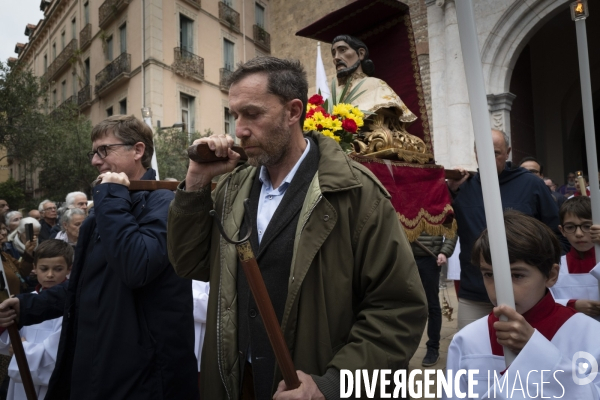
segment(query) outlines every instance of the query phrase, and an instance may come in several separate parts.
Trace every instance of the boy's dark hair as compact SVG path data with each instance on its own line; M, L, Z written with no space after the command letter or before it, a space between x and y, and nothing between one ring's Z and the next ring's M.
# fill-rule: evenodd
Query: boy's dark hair
M520 261L538 268L544 276L548 277L553 265L559 264L561 256L561 247L553 231L543 223L532 217L516 211L507 211L504 215L504 219L510 264ZM481 257L488 265L492 265L488 232L486 228L474 244L471 259L471 263L476 266L480 266Z
M38 260L45 258L63 257L65 260L68 268L72 268L71 267L73 263L74 251L72 246L66 242L61 240L53 239L49 239L44 241L38 246L34 252L34 259L33 263L37 266Z
M576 196L565 201L560 208L559 212L560 224L562 225L564 224L564 220L567 214L571 214L581 219L585 219L592 220L591 202L589 197L585 196Z

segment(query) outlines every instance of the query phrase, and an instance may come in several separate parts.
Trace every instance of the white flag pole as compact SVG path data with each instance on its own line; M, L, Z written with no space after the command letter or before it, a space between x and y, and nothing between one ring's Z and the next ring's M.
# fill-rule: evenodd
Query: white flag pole
M587 1L577 1L570 4L572 19L575 21L579 64L585 137L589 184L592 213L592 219L594 224L600 224L600 188L598 180L598 163L597 158L593 106L587 37L585 20L589 15L589 11ZM595 244L595 248L596 260L600 259L600 245ZM582 195L586 194L584 185Z
M142 116L144 121L150 128L153 132L152 119L152 113L150 108L146 107L145 107L141 109L142 113ZM154 150L151 161L151 167L155 170L156 174L156 180L160 180L156 154L156 145L154 142Z
M515 306L510 267L499 185L491 133L491 126L476 28L472 0L455 0L460 40L467 81L468 91L479 166L487 227L488 231L497 301L497 305L507 305L514 310ZM504 346L505 363L508 367L517 356Z
M320 91L324 101L331 97L331 95L325 70L325 68L322 60L321 53L320 42L318 42L317 47L316 72L316 83L317 93L320 89Z

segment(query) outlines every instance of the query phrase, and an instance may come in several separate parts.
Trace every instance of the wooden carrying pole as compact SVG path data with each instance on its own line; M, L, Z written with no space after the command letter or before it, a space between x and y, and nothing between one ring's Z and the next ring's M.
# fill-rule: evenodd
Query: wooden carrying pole
M8 332L13 350L14 356L17 362L19 372L25 392L27 400L37 400L37 396L28 364L20 334L16 321L6 328ZM2 276L0 280L0 302L1 302L9 298L10 296L2 262L0 259L0 273Z
M472 0L455 0L460 41L465 69L475 139L480 172L486 220L488 230L494 278L498 305L507 305L515 310L515 306L510 267L498 178L491 135L491 126L476 28ZM504 345L505 362L508 367L517 356Z
M215 211L211 209L210 214L214 219L222 236L226 241L235 245L241 265L256 303L276 359L282 374L288 390L292 390L298 388L300 384L289 350L287 346L267 290L256 260L249 240L251 232L251 224L247 223L248 231L245 237L237 242L227 236L219 219ZM244 207L246 211L246 221L249 222L249 199L244 200Z

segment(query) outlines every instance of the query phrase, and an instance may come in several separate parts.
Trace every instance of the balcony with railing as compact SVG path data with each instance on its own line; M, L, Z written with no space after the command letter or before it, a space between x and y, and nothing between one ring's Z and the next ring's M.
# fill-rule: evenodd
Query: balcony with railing
M91 104L92 97L91 92L91 85L87 84L89 85L84 86L78 93L77 98L77 102L78 106L81 110L86 108L90 106Z
M92 35L92 27L90 23L88 23L80 32L79 37L80 35L79 41L80 39L80 49L84 49L85 48L91 43Z
M253 36L255 44L270 53L271 46L270 45L270 34L262 27L258 25L253 25Z
M106 0L99 8L99 28L105 28L115 17L115 16L129 4L131 0Z
M221 68L220 71L220 78L219 83L222 90L228 91L228 80L230 76L233 72L231 69L227 68Z
M174 49L174 61L171 67L174 73L175 73L189 79L193 79L198 81L202 81L204 77L204 59L182 48L178 47Z
M77 47L77 40L73 38L50 65L47 70L43 77L46 82L50 82L55 78L69 66L71 65L71 60L75 54Z
M78 99L78 95L73 95L65 100L53 110L50 114L51 116L56 118L65 117L68 110L75 112L77 107Z
M223 24L239 32L240 30L240 14L228 5L221 1L219 4L219 18Z
M122 81L130 79L131 65L131 55L127 53L123 53L96 75L95 84L95 91L96 95L100 96L110 91Z

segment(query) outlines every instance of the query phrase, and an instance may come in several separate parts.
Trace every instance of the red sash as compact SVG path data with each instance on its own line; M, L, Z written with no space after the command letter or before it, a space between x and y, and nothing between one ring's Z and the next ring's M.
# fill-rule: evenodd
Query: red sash
M595 248L593 247L583 254L583 258L581 257L579 252L573 247L571 247L571 250L566 254L566 258L568 270L570 274L583 274L588 273L596 266Z
M547 291L546 295L532 308L522 315L531 326L539 331L544 337L550 341L563 324L572 316L578 312L574 309L566 307L556 303L552 295ZM496 331L493 326L493 323L500 320L491 312L488 317L488 324L490 340L493 355L504 356L503 352L503 348L497 341Z

